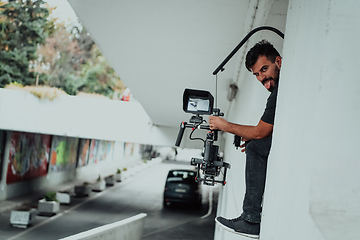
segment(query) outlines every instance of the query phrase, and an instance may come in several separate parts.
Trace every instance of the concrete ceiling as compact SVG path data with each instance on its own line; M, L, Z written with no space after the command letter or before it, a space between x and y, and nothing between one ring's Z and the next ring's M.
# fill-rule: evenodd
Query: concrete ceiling
M155 125L164 126L178 127L181 121L187 121L191 116L182 111L182 96L185 88L201 89L210 91L215 96L216 80L212 73L217 67L250 30L254 12L257 7L257 1L242 0L132 0L68 0L78 17L122 80L131 90L134 96L141 104ZM242 49L226 66L226 71L218 73L218 107L225 111L228 104L226 97L229 86L239 74L239 71L246 71L242 61L244 52L248 49Z

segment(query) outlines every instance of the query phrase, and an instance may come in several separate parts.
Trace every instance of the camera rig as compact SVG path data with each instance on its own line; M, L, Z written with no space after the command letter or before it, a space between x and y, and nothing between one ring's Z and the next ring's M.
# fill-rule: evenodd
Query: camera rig
M220 183L225 186L226 182L226 175L227 169L231 167L230 164L223 161L223 157L219 157L219 146L213 144L218 139L218 130L211 130L209 125L203 124L207 122L204 120L202 115L206 115L223 116L224 114L217 108L213 108L214 99L210 92L201 90L185 89L183 96L183 109L185 112L195 114L190 118L189 123L183 121L180 125L180 128L175 146L179 147L186 127L193 129L189 136L190 140L202 140L204 143L203 158L191 158L191 165L197 166L197 172L196 181L202 181L206 185L214 186L215 183ZM205 140L201 138L192 138L192 134L197 129L201 129L208 130ZM219 176L222 168L224 168L223 176L223 180L217 180L214 178ZM199 174L201 170L203 174Z
M200 90L185 89L183 97L183 110L188 113L192 113L196 115L191 117L190 123L184 122L181 123L179 133L175 145L179 147L185 128L192 128L192 131L190 135L191 140L200 140L204 141L204 146L203 159L193 158L191 160L191 165L197 165L197 181L204 181L204 184L213 185L216 183L221 183L225 185L226 174L227 168L231 168L230 164L223 162L223 158L218 155L219 147L213 144L217 139L218 130L210 130L209 125L203 125L204 121L201 115L206 115L223 116L223 115L218 108L213 108L214 97L209 92ZM277 29L269 26L263 26L254 29L245 36L242 40L217 68L213 73L216 77L219 71L225 71L224 67L226 64L245 43L253 34L261 30L269 30L277 33L280 37L284 38L284 34ZM206 140L198 138L192 139L191 136L195 129L204 129L209 130L207 133ZM235 135L234 140L234 144L236 148L240 147L241 137ZM215 177L219 176L222 167L224 167L223 181L215 180ZM199 176L202 169L204 177ZM217 77L216 78L216 87L217 85Z

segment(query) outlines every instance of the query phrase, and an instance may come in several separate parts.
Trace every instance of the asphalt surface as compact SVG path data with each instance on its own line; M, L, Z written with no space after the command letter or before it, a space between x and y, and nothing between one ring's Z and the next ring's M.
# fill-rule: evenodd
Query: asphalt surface
M218 192L219 188L215 187L203 186L203 203L201 208L197 208L192 206L179 204L164 208L162 204L163 200L163 191L166 177L169 170L174 168L189 169L194 168L187 162L181 162L169 161L154 165L141 171L112 187L108 187L105 191L98 193L92 192L89 197L81 198L72 197L72 202L68 205L61 205L60 211L57 215L50 217L37 216L33 224L26 229L21 229L11 226L10 221L10 210L4 211L0 213L0 239L15 240L23 240L44 239L49 240L62 238L121 220L131 217L140 213L147 213L145 220L143 235L142 240L160 240L164 239L183 240L208 240L213 239L215 226L214 220L216 211ZM36 208L37 202L32 203Z

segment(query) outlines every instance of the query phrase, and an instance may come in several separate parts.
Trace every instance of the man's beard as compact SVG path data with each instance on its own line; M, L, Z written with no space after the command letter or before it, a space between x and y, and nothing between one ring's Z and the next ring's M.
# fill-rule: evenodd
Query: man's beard
M267 78L266 78L260 82L264 85L265 85L266 82L269 81L273 80L275 83L273 87L271 84L269 89L266 89L270 92L272 92L275 88L277 85L279 81L280 69L278 69L277 76L276 75L275 79L271 77Z

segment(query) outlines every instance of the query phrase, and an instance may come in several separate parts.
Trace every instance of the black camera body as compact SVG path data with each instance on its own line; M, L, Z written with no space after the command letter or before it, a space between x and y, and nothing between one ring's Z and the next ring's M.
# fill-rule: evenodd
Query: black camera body
M204 184L213 186L216 183L226 184L226 173L228 168L230 168L230 164L223 162L223 158L219 156L219 146L213 144L217 140L218 134L218 130L211 130L209 125L203 124L207 122L203 119L202 115L206 115L223 116L223 115L218 108L213 108L214 99L210 92L201 90L185 89L183 96L183 109L185 112L195 114L190 118L189 123L185 122L181 122L178 137L174 146L180 146L180 145L185 128L191 128L192 131L189 137L192 140L202 140L204 143L203 158L191 158L191 165L197 166L197 172L196 181L203 181ZM201 129L208 130L205 140L200 138L191 138L192 133L197 129ZM223 179L218 181L214 178L219 176L222 168L224 168ZM201 170L203 174L199 174Z

